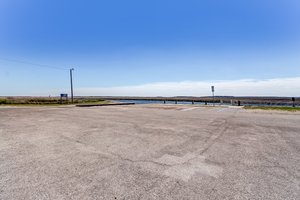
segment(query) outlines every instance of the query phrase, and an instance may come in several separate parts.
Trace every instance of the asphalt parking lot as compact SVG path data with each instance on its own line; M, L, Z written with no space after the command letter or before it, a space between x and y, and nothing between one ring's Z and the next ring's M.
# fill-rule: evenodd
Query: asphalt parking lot
M233 107L200 107L189 105L135 105L130 106L96 107L85 108L71 107L0 107L0 199L6 200L15 199L126 199L212 199L223 200L230 199L296 200L300 199L300 113L246 110Z

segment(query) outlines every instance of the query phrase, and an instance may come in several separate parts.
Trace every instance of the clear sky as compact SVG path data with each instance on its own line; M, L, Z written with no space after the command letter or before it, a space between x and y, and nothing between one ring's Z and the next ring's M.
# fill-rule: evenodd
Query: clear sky
M74 67L74 83L76 95L130 95L153 96L210 95L210 85L216 85L216 94L225 95L300 96L300 0L294 0L125 0L0 0L0 96L11 95L57 95L62 92L69 92L69 73L66 69ZM34 63L47 66L34 66L26 62Z

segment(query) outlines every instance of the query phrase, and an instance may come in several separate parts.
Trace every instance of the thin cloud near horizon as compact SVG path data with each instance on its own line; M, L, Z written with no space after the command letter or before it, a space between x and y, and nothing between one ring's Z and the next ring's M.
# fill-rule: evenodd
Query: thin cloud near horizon
M214 85L216 89L215 95L220 96L300 96L300 77L290 77L288 78L279 78L259 80L255 79L226 80L210 81L193 81L171 82L160 82L130 86L108 87L101 87L75 88L75 95L78 96L164 96L168 97L175 96L207 96L211 95L211 86ZM50 93L58 95L60 91L67 91L65 90L55 90Z

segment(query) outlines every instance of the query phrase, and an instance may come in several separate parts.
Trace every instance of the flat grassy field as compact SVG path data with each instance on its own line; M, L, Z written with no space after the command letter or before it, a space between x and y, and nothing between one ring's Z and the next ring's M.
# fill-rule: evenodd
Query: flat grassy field
M287 111L293 112L300 111L300 107L294 107L278 106L246 106L243 108L248 109L253 109L268 110L272 110Z
M34 106L40 106L38 105L45 106L53 106L71 104L71 100L69 98L69 101L63 100L62 103L59 97L0 97L0 105L18 105L27 106L25 105ZM80 98L76 99L76 97L74 100L74 104L106 104L110 102L111 101L100 99L90 99Z

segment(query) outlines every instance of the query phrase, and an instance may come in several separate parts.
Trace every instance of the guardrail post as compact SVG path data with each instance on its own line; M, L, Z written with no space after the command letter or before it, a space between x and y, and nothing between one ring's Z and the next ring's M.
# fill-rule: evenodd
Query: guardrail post
M293 107L295 107L295 97L292 98L293 103Z

